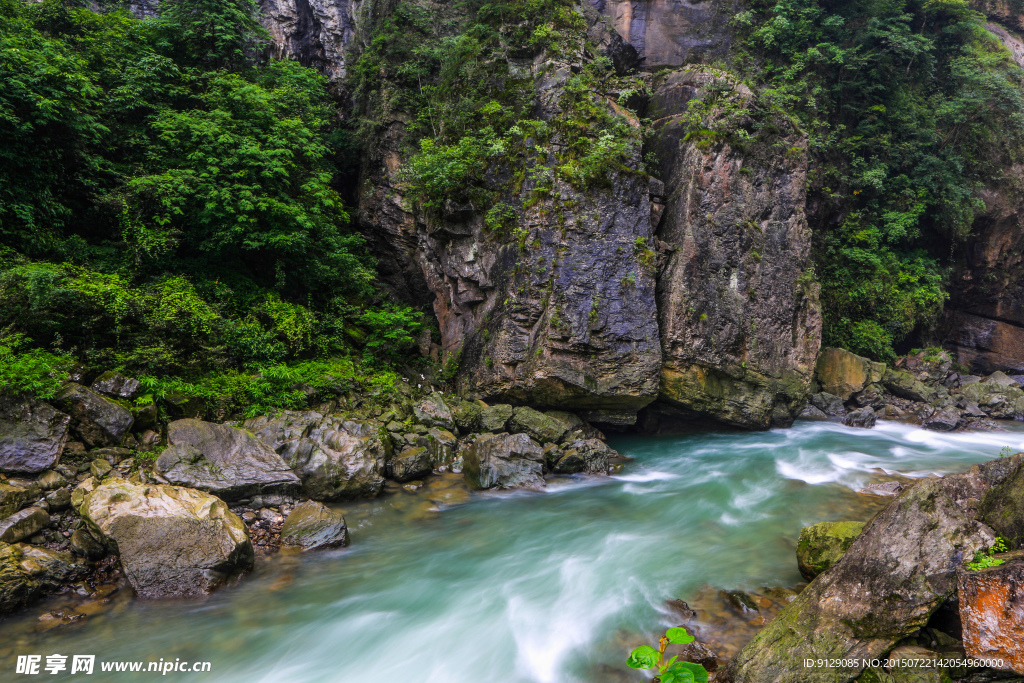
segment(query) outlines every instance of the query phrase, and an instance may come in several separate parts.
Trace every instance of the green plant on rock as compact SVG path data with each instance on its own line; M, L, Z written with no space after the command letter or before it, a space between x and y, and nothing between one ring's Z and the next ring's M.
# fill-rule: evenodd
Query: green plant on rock
M684 645L692 642L696 639L681 627L674 627L667 630L664 636L659 639L659 647L645 646L636 647L631 653L627 661L628 666L635 669L654 669L661 683L708 683L708 672L702 665L685 661L678 661L678 654L665 661L665 651L669 645Z
M1002 537L997 537L992 547L986 552L980 550L976 551L972 562L968 563L968 568L974 571L997 566L1004 564L1005 560L994 557L997 553L1001 553L1005 552L1009 549L1005 539Z

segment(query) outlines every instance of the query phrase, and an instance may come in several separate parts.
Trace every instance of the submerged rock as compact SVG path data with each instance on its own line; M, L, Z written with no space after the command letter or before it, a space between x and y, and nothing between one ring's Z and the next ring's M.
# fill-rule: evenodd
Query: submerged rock
M863 530L865 523L845 520L844 522L825 522L802 528L796 549L799 571L807 580L811 580L834 565L850 547Z
M183 419L168 424L168 439L171 444L159 457L154 468L154 474L168 483L208 491L229 502L246 499L263 494L293 495L299 491L299 478L276 452L247 430L191 419ZM109 462L99 459L94 464L102 463L110 469Z
M0 395L0 471L12 473L35 473L55 467L67 437L70 417L47 404L32 398Z
M307 501L297 505L284 522L281 532L281 543L285 545L297 546L305 550L340 547L349 545L347 526L343 515L316 501Z
M387 463L392 453L391 441L384 429L373 423L352 421L340 416L326 415L312 411L304 412L286 411L276 415L255 418L244 423L264 442L272 447L301 478L303 494L317 500L330 501L376 496L382 490Z
M545 485L542 475L543 463L543 450L535 441L525 434L485 434L478 437L464 453L464 475L470 486L477 489L525 487L540 487Z
M88 569L85 565L77 561L69 554L56 552L24 544L8 544L0 541L0 615L13 612L26 606L40 597L47 591L59 589L63 584L83 576Z
M86 522L99 533L119 556L125 574L140 598L206 595L253 566L254 553L245 525L218 497L192 489L167 485L138 485L123 481L115 481L100 486L86 496L79 510Z

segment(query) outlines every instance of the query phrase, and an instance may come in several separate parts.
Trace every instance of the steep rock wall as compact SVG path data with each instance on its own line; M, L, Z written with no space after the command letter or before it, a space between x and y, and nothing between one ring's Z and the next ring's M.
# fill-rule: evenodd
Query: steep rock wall
M789 424L804 404L820 344L821 324L817 286L809 272L811 235L804 212L807 165L806 138L786 122L780 122L781 134L751 138L739 144L731 139L687 140L685 114L691 99L711 87L730 91L732 105L752 106L753 94L723 73L700 67L689 67L658 78L649 110L654 122L654 141L666 187L666 206L656 235L670 254L658 280L658 303L663 359L660 400L687 413L709 414L737 426L765 428L773 424ZM742 119L725 123L725 129L744 127ZM713 110L708 116L713 120L724 115Z
M989 182L980 194L985 206L975 218L971 237L950 283L950 297L940 331L945 346L951 350L958 361L977 374L987 374L998 371L1024 375L1024 166L1016 164L1006 169L1002 177ZM985 27L1001 41L1018 64L1024 67L1024 42L1019 34L1022 28L1021 15L1006 2L975 0L972 5L992 20Z
M271 37L273 55L278 58L294 58L304 65L314 67L326 74L333 84L345 78L349 66L348 49L355 37L357 20L362 0L260 0L259 5L262 15L262 22Z
M638 51L645 69L654 70L660 67L682 65L687 63L708 62L728 55L730 44L728 21L736 10L736 3L725 0L597 0L592 3L598 10L607 15L620 36Z

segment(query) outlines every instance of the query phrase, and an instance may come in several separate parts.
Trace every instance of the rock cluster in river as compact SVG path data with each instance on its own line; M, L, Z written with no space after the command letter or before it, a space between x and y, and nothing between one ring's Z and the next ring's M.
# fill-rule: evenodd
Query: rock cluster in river
M235 580L253 566L254 559L289 545L305 550L344 547L350 541L344 516L323 503L380 495L389 479L417 487L435 472L461 472L474 488L542 487L548 474L604 474L618 455L603 442L603 434L574 414L466 400L436 392L379 406L367 400L356 411L340 412L325 404L319 411L291 411L250 419L242 425L220 424L182 415L202 413L189 396L173 396L152 407L150 419L134 420L146 411L127 402L138 393L138 381L107 372L88 387L70 383L52 404L7 396L0 404L0 420L9 420L11 428L0 431L0 539L6 568L0 575L0 613L18 609L46 593L64 589L60 571L28 570L24 557L56 553L76 567L76 577L114 556L136 594L144 598L204 595Z

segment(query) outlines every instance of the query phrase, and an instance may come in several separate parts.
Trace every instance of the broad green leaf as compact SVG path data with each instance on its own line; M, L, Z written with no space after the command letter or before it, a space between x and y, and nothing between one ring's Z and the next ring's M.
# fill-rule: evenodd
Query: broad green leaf
M666 671L660 674L661 683L695 683L695 678L693 672L678 665L675 665Z
M687 644L694 641L695 637L689 634L685 628L679 627L667 629L666 636L671 644Z
M688 679L677 679L680 680L689 680L695 683L708 683L708 673L702 665L691 662L679 662L673 665L672 670L685 671L692 677ZM667 683L663 677L663 683Z
M641 646L634 649L631 653L627 663L631 668L640 669L646 669L656 666L660 656L659 651L652 647L648 646Z

